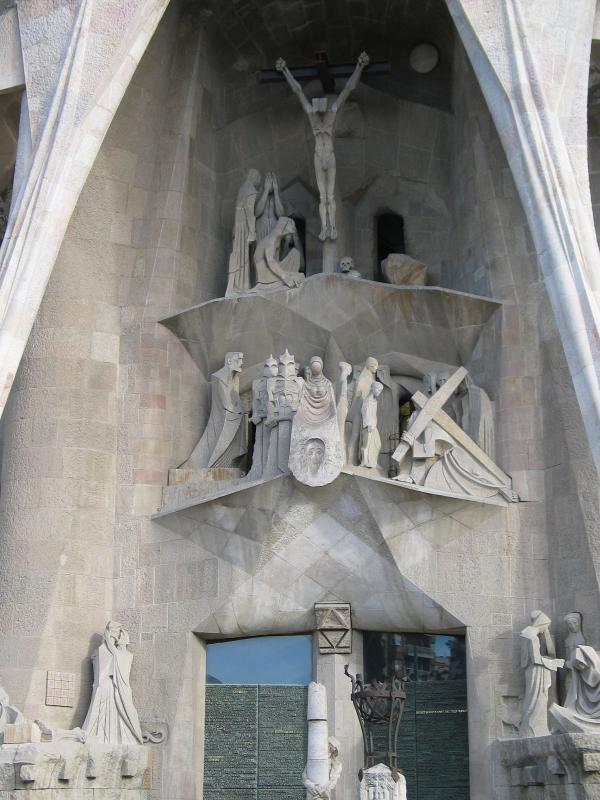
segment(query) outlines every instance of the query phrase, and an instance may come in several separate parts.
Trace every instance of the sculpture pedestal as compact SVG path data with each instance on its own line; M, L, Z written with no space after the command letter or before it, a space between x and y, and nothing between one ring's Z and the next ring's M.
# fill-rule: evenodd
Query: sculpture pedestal
M360 783L360 800L407 800L406 785L406 780L403 774L397 774L397 780L394 780L391 769L386 765L382 764L378 764L373 767L363 770L362 779Z
M495 784L495 797L504 800L527 800L533 797L573 800L598 800L600 784L600 734L556 734L548 736L502 740L497 740L493 745L494 772L497 777Z

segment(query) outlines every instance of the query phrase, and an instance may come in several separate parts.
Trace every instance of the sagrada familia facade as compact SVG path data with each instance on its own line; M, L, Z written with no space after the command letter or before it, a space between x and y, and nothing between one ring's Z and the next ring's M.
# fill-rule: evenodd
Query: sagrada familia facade
M596 800L600 781L600 288L600 93L600 13L592 0L0 0L0 800L487 800Z

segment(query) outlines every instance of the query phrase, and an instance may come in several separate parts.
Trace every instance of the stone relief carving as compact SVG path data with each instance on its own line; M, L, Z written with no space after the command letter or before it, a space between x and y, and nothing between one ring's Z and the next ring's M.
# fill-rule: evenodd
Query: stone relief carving
M316 619L316 626L318 634L319 650L321 654L352 653L352 632L351 607L349 603L335 602L316 603L314 607Z
M129 635L119 622L108 621L102 643L93 655L94 680L91 704L82 727L89 738L112 744L131 743L143 744L143 737L137 713L133 701L129 679L133 656L128 650Z
M385 480L389 478L433 492L462 498L518 501L509 477L494 463L487 451L464 430L466 424L491 453L494 445L493 405L484 390L474 384L465 369L425 373L421 379L391 373L390 367L369 356L361 366L339 361L339 375L335 388L323 372L323 360L315 355L302 378L294 356L287 350L276 359L271 355L264 363L261 375L253 381L251 402L254 437L252 460L246 481L269 479L289 471L306 485L323 485L334 480L341 470ZM230 351L222 369L212 375L210 416L205 431L188 459L179 469L170 471L170 479L189 484L191 493L211 495L235 492L244 478L248 431L246 415L238 392L244 354ZM281 217L274 230L287 218Z
M356 67L341 93L330 105L327 97L314 98L311 103L305 96L300 85L290 72L284 60L280 58L276 64L276 69L283 74L293 92L298 98L309 120L315 139L314 164L320 199L319 208L321 227L319 237L323 242L327 239L333 240L337 239L335 190L336 176L336 161L333 140L338 111L342 108L349 96L359 83L362 72L369 62L369 56L364 52L359 55Z
M6 728L9 725L19 725L27 721L20 710L10 704L8 694L0 682L0 744L3 741Z
M311 681L308 688L307 716L308 730L307 755L307 762L302 776L303 784L306 790L306 800L330 800L331 794L337 783L342 771L342 763L340 757L340 745L336 738L328 736L327 700L325 686Z
M245 414L242 408L239 393L239 377L243 362L243 352L230 352L226 354L224 366L211 376L211 406L209 419L204 433L188 459L183 466L196 469L208 468L237 467L247 451Z
M274 229L279 218L285 216L285 207L280 196L279 187L276 175L269 171L265 176L262 192L255 204L254 210L256 221L255 228L257 241L261 240L270 234Z
M569 633L565 641L565 660L564 665L568 672L567 681L567 691L563 707L555 703L550 706L550 714L559 730L564 733L600 733L600 654L592 647L587 645L582 629L582 616L580 612L571 612L564 617Z
M362 776L360 784L360 800L406 800L406 780L403 774L397 772L394 774L389 766L381 763L367 769L362 770Z
M314 487L331 483L339 474L343 466L343 450L338 427L336 403L332 384L323 373L323 360L315 355L310 361L300 396L300 402L292 424L289 461L289 467L293 475L301 482Z
M409 419L398 446L391 456L398 465L398 474L394 479L458 496L487 498L499 495L510 501L515 501L519 499L512 489L510 478L500 470L483 449L472 440L452 417L452 407L449 414L444 408L469 373L463 368L459 368L450 376L445 376L438 381L439 388L428 397L421 392L416 392L411 399L415 410ZM434 376L428 375L424 380L425 392L431 391Z
M557 659L554 642L550 633L551 619L540 610L533 610L530 616L530 624L521 631L521 667L524 671L525 679L525 690L522 702L522 709L519 733L521 737L544 736L549 734L548 715L549 693L553 683L553 678L558 668L564 665L563 659Z

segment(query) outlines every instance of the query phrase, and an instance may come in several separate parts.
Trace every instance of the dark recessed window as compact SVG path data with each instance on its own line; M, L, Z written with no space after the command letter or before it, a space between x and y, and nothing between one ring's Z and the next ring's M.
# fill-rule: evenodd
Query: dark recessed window
M405 253L404 221L401 215L391 212L383 212L376 216L377 265L376 275L381 279L381 261L385 259L391 253Z

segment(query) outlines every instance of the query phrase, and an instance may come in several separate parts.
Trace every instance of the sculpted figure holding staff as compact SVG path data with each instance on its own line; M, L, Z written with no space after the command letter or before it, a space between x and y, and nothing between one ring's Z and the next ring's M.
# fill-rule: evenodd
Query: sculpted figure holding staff
M320 198L319 208L322 227L319 238L323 241L327 239L337 239L335 190L336 164L333 142L333 138L337 115L351 93L359 83L362 72L369 63L369 56L364 52L359 55L356 68L341 93L330 105L327 97L314 98L311 102L306 98L298 81L294 78L283 59L279 59L276 64L276 69L283 74L293 92L298 98L308 117L315 139L314 163Z

